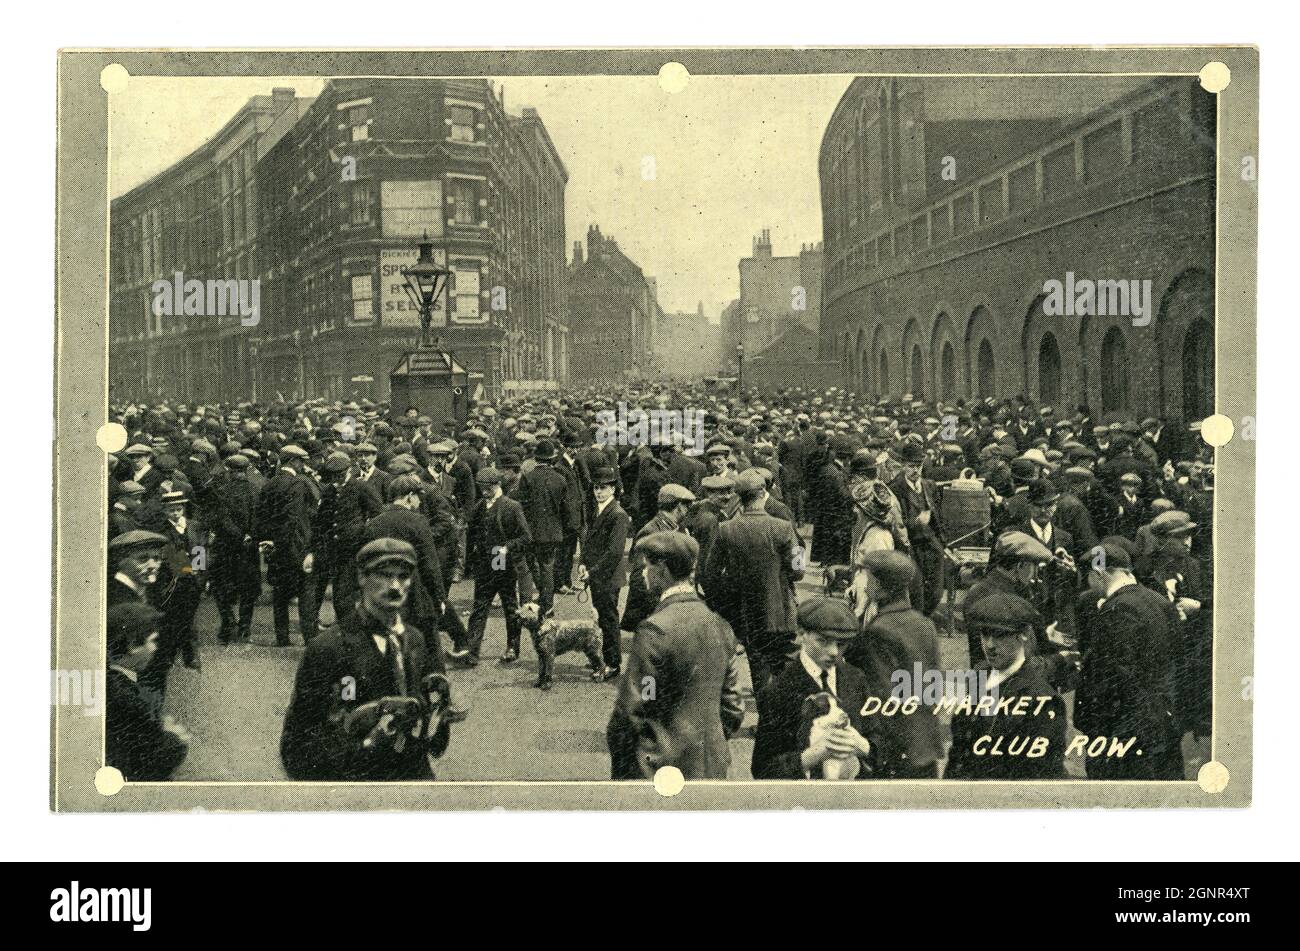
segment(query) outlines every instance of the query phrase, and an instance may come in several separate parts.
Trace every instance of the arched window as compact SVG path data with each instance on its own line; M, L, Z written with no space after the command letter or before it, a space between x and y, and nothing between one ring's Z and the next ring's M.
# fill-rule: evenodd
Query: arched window
M877 381L877 396L889 395L890 390L887 352L882 349L879 355L879 371Z
M1190 326L1184 339L1182 355L1183 407L1184 417L1189 420L1202 419L1215 413L1214 366L1214 335L1210 323L1203 319L1196 319Z
M984 338L979 347L977 361L977 391L976 396L982 399L995 395L995 383L996 377L993 351L989 341Z
M912 349L910 370L911 374L910 385L915 399L923 399L925 388L924 383L923 356L919 345L914 345Z
M1061 358L1059 348L1053 334L1049 332L1042 337L1038 352L1038 386L1039 400L1041 404L1054 405L1059 403L1061 391Z
M942 399L949 400L955 393L955 357L952 342L945 341L942 351L941 359L940 384L941 388L940 395Z
M1100 377L1102 412L1106 414L1125 411L1129 408L1129 384L1126 351L1126 342L1120 328L1113 327L1108 330L1103 339L1101 350L1101 373Z

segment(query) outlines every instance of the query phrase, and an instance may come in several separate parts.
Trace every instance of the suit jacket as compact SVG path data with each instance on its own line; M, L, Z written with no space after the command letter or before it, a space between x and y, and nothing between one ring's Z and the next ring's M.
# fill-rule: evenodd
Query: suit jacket
M751 763L751 774L754 779L807 779L800 760L807 743L801 741L802 705L808 697L822 692L821 684L810 676L799 661L790 662L761 692L758 706L762 712L757 725ZM849 717L852 726L872 743L874 756L875 741L869 737L861 712L869 694L866 679L862 672L848 662L840 661L835 667L837 700ZM861 770L858 779L867 778L867 770Z
M688 779L726 779L730 760L727 737L739 727L744 711L739 689L734 636L726 622L708 609L693 591L665 597L636 631L607 732L613 779L650 779L660 766L677 766Z
M343 484L326 486L313 522L313 549L317 559L324 562L323 567L328 568L354 557L363 543L362 537L367 521L378 515L383 508L383 504L373 485L355 477Z
M621 621L621 630L635 631L644 620L655 610L657 602L646 588L643 572L645 560L636 549L636 543L651 534L663 531L684 531L668 512L659 512L636 532L629 560L628 593Z
M409 543L416 551L417 565L403 615L419 622L440 617L440 604L446 600L447 594L443 584L441 566L434 537L426 518L418 512L391 504L366 524L362 533L357 551L369 542L382 538L395 538ZM350 610L352 606L335 606Z
M359 742L343 731L342 716L365 703L398 694L393 664L387 653L381 653L371 633L384 631L381 624L360 610L352 612L308 643L297 672L292 698L286 712L280 747L282 761L290 779L302 781L364 781L433 779L428 756L441 756L449 742L449 726L445 720L426 743L407 740L404 750L362 750ZM407 685L405 694L426 703L419 689L424 676L432 670L423 632L408 624L401 639Z
M707 473L707 467L696 459L679 452L674 452L668 462L668 470L669 482L681 485L698 495L700 488L700 483Z
M369 478L363 477L357 470L352 481L359 481L369 485L374 489L377 496L381 503L387 502L386 491L387 486L395 477L376 465L372 467Z
M127 781L159 781L168 779L187 755L187 746L175 735L165 730L150 704L142 697L137 683L118 670L109 667L107 672L105 722L106 764L120 770Z
M272 541L275 547L268 560L268 580L274 585L293 583L301 569L302 562L311 545L311 521L316 506L307 479L283 467L266 485L259 500L256 538L260 541Z
M555 469L566 479L566 491L563 522L566 535L574 535L581 532L585 513L584 500L586 496L583 484L580 463L576 457L571 465L562 455L555 464Z
M884 701L894 692L894 671L914 672L918 663L922 671L941 671L937 634L933 622L911 607L905 595L893 601L882 604L876 616L861 635L849 645L844 654L845 661L861 670L865 676L868 694ZM921 710L910 716L880 716L874 727L878 741L877 755L886 775L893 768L907 769L928 767L943 757L943 743L939 720L931 711Z
M581 564L587 567L590 587L617 590L625 585L628 579L625 549L630 526L630 519L617 500L611 500L603 511L593 518L583 539L581 549Z
M471 514L467 530L467 567L471 574L482 575L494 570L493 561L499 551L505 549L505 570L513 571L521 564L526 549L532 542L531 529L520 503L502 494L488 510L486 499L479 499Z
M1145 768L1155 768L1161 757L1177 750L1180 738L1176 713L1176 677L1179 651L1177 614L1171 602L1147 588L1135 583L1118 590L1094 611L1085 614L1086 623L1081 627L1082 673L1075 699L1074 724L1081 733L1125 739L1136 736L1135 748L1142 749ZM1137 763L1132 751L1124 759Z
M910 543L914 549L921 547L939 548L943 545L937 500L936 484L931 480L923 478L919 480L921 488L919 492L913 490L904 473L900 473L889 486L900 504ZM920 522L921 513L928 510L930 514L928 525Z
M720 526L701 577L701 582L711 607L724 617L747 645L766 634L794 632L796 626L795 583L803 577L802 566L797 562L800 543L791 523L762 512L743 511Z
M539 463L536 467L521 476L516 490L513 496L521 505L531 533L533 542L537 544L553 545L561 543L564 539L566 524L569 519L568 505L569 484L564 475L550 465Z
M1065 779L1064 754L1066 743L1066 712L1064 702L1050 682L1042 658L1028 656L1019 671L999 684L997 690L998 705L992 715L955 713L951 721L952 741L944 778L972 780ZM1021 715L1014 714L1020 697L1028 697ZM975 669L987 672L989 665L983 661ZM1000 740L999 756L992 752L995 742ZM1038 755L1032 755L1036 743L1039 747ZM1040 704L1041 698L1051 698Z

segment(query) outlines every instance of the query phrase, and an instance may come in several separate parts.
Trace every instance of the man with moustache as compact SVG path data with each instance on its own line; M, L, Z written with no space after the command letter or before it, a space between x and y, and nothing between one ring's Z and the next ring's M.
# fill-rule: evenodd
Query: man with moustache
M280 747L282 761L289 778L301 781L404 781L433 779L432 760L442 755L449 743L451 717L431 705L429 687L440 689L445 704L451 690L435 668L423 632L401 617L419 563L414 548L402 540L385 537L366 543L356 556L360 597L358 609L308 644L297 673L292 699L286 713Z

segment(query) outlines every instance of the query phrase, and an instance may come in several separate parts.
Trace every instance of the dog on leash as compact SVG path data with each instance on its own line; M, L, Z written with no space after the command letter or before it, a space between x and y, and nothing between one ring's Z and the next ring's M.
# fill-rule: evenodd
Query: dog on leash
M593 619L565 620L543 619L538 604L529 602L515 612L523 627L529 631L538 658L539 672L536 687L543 690L551 690L555 656L577 651L584 653L592 668L591 680L603 683L609 671L603 660L603 638L601 630Z

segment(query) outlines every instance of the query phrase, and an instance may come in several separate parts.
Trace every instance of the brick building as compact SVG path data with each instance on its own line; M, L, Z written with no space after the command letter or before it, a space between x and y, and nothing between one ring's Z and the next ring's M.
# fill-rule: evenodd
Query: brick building
M853 80L828 124L820 154L825 266L820 356L839 362L846 387L871 394L914 394L929 399L1024 394L1038 402L1069 406L1086 402L1098 418L1153 414L1176 420L1200 418L1214 412L1215 100L1192 78L1124 79L1092 77L1070 81L1009 79L972 81L890 78ZM1045 290L1051 281L1150 282L1150 310L1144 318L1125 314L1099 312L1100 292L1088 313L1054 314Z
M330 81L315 100L305 102L247 152L256 157L256 191L246 190L245 230L257 246L241 275L260 279L261 322L235 335L234 348L243 374L212 370L210 385L199 388L169 363L157 363L146 376L148 391L196 399L388 397L388 372L419 339L419 317L403 290L400 270L414 261L423 234L433 241L435 258L453 273L435 314L435 337L472 373L481 374L487 397L495 396L508 381L562 378L566 362L564 196L567 173L536 111L507 114L502 95L485 79L341 79ZM175 349L190 353L198 342L181 329ZM144 349L152 351L165 341L146 336Z
M602 234L598 225L589 226L585 250L582 242L575 242L569 270L567 287L570 321L570 374L573 379L591 381L638 378L654 375L656 329L661 315L654 278L644 275L640 267L620 250L616 241Z
M813 341L819 336L823 263L821 243L802 245L797 256L774 257L769 229L764 229L753 241L752 255L739 261L739 296L737 309L730 314L725 332L729 349L734 350L737 343L743 343L747 354L756 354L787 332L796 337L806 333Z
M675 313L662 313L653 341L653 348L657 375L676 379L689 380L717 374L727 364L723 355L721 325L708 320L701 301L695 312Z
M255 341L260 326L243 324L237 315L155 314L154 281L173 281L177 271L187 280L253 280L263 268L259 161L304 114L313 100L296 97L292 89L277 88L271 95L253 96L219 132L187 157L112 202L110 232L110 381L115 395L127 398L169 396L201 401L247 396L256 390Z

